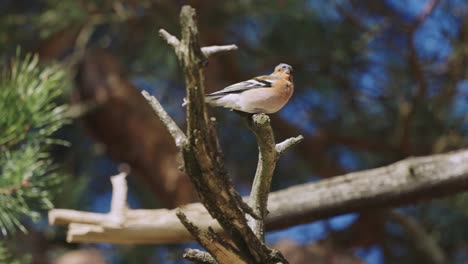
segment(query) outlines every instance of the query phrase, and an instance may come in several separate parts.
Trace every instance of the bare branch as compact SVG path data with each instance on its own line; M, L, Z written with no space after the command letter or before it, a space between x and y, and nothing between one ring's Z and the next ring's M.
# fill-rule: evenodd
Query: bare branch
M177 38L169 33L165 30L164 29L160 29L159 31L159 35L170 45L176 50L179 48L180 42Z
M238 263L247 263L240 254L240 252L231 245L218 236L210 227L208 230L201 230L191 222L190 222L185 214L180 209L176 209L176 214L180 221L185 227L192 235L197 241L201 245L210 252L211 256L208 257L209 261L215 259L217 263L223 264ZM200 263L204 263L207 258L206 253L200 256L202 257L197 259L196 258L195 262ZM196 257L193 254L192 257Z
M264 219L267 214L267 205L273 173L276 166L277 154L275 147L275 142L273 132L270 123L270 118L264 114L253 115L252 120L248 120L248 126L256 136L259 152L258 162L250 196L250 200L249 202L255 213L261 217L260 219L255 219L251 217L248 217L249 225L255 233L258 238L264 241Z
M208 57L212 55L218 53L231 51L236 50L239 48L235 45L223 45L221 46L210 46L201 48L202 51L205 56Z
M276 144L276 146L275 148L278 156L282 155L286 150L298 144L305 139L304 138L302 135L299 135L299 136L287 139L280 143Z
M411 127L418 109L424 102L425 97L427 96L428 86L427 77L424 71L423 66L419 58L414 39L416 34L415 33L424 22L434 11L440 0L434 0L427 3L422 12L417 18L415 22L410 26L407 33L408 57L408 65L414 78L417 83L417 90L415 96L408 102L403 102L400 111L400 123L399 134L400 132L399 147L401 152L406 155L412 155L411 134Z
M184 258L193 262L199 263L202 264L217 264L219 263L215 261L211 255L205 252L195 249L186 249L183 255Z
M106 242L121 244L132 244L151 243L162 244L173 243L179 241L192 241L193 237L181 223L175 213L175 210L162 209L150 210L134 210L128 209L125 224L119 227L112 227L107 224L109 214L83 212L63 209L54 209L49 212L49 221L51 225L69 225L68 236L70 242ZM184 212L188 218L196 220L196 223L199 228L206 231L211 226L217 231L222 232L219 223L210 216L201 203L195 203L183 207Z
M78 223L85 224L98 225L103 222L107 221L107 215L100 213L84 212L72 210L64 209L53 209L48 212L49 225L64 225L72 223Z
M288 148L302 141L303 137L299 136L296 138L290 138L279 144L275 144L274 135L270 123L270 119L266 114L252 115L246 115L242 113L238 113L248 119L247 120L247 124L250 130L255 134L259 150L259 158L250 196L249 203L252 206L254 214L260 216L259 220L247 215L249 225L255 233L258 238L264 241L264 234L265 230L264 223L265 218L268 213L267 207L268 203L268 197L270 190L273 174L279 155L284 152Z
M444 264L448 263L443 250L437 243L433 237L412 217L395 211L390 211L388 215L390 219L396 222L407 232L404 233L409 235L412 242L418 251L422 253L426 260L425 263L434 264Z
M209 57L217 53L233 51L238 49L237 45L232 44L230 45L215 45L201 48L202 53L208 58ZM160 28L159 33L159 34L167 43L173 47L177 54L180 46L180 41L174 36L169 33L165 30Z
M111 207L108 220L113 224L118 226L122 226L125 221L125 217L127 210L127 195L128 189L126 180L127 172L123 172L119 174L111 177L112 191Z
M152 96L146 91L142 91L142 94L147 100L160 120L162 121L166 128L173 138L177 147L182 148L186 144L187 140L186 136L173 119L169 115L164 109L157 99L153 96Z
M248 226L244 211L245 205L231 181L227 176L217 135L206 108L204 100L204 80L202 68L206 64L207 59L199 44L195 9L189 6L183 6L180 14L181 38L178 45L168 33L160 30L161 35L173 46L178 59L184 72L187 92L187 105L186 112L188 144L182 149L184 161L185 170L198 192L201 202L215 219L216 218L240 252L246 261L257 263L268 263L287 262L281 254L268 248L262 241L257 238L252 230ZM218 256L212 255L219 262ZM222 241L216 241L216 245ZM207 250L213 254L213 250Z
M422 13L418 16L416 21L413 26L414 29L417 29L434 11L438 4L439 4L440 0L433 0L433 1L426 3L426 4L423 9Z
M384 167L347 174L315 182L294 186L277 192L273 192L269 195L268 206L269 213L266 219L266 226L268 230L284 228L345 213L366 211L407 204L429 199L451 195L464 191L468 188L468 149L464 150L431 156L406 159ZM78 233L74 226L70 224L68 234L71 242L149 243L164 244L191 241L192 237L180 222L175 214L174 210L161 209L157 210L127 210L125 226L117 228L110 228L101 226L107 221L107 214L90 213L59 209L49 211L49 220L51 224L61 224L80 223L87 228L87 233ZM200 203L185 205L183 209L188 218L202 230L207 230L210 226L217 232L222 232L219 224L214 220Z

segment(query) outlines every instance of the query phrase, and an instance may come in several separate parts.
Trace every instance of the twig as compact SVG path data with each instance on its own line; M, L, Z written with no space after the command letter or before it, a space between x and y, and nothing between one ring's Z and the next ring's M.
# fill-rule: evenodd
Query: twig
M97 27L103 24L113 22L123 22L131 18L134 14L127 14L123 16L117 12L114 14L95 14L91 15L87 18L79 31L74 44L74 49L72 53L66 58L66 65L74 65L78 60L82 59L86 51L86 47L89 43L89 42Z
M235 45L223 45L221 46L213 46L205 47L201 48L201 49L203 53L206 57L209 57L214 54L222 52L226 52L236 50L239 48Z
M179 48L180 42L177 38L169 33L165 30L164 29L160 29L159 31L159 35L170 45L176 50Z
M429 16L433 13L438 4L439 4L440 0L433 0L433 1L426 3L425 7L423 8L423 12L418 16L416 21L413 26L415 29L419 27L427 18Z
M126 181L127 172L123 172L119 174L111 177L112 190L112 194L109 217L108 218L110 224L117 226L122 226L125 221L125 217L127 209L127 195L128 189Z
M25 182L30 183L26 180L28 179L22 179L22 181L9 186L0 188L0 195L7 195L9 196L14 194L18 191L23 187L25 187Z
M434 0L428 3L427 3L422 12L417 18L415 22L410 25L407 34L408 56L408 65L418 85L416 93L410 102L403 102L400 112L400 131L399 148L404 156L412 154L411 139L411 126L417 111L427 94L428 89L428 85L424 71L423 66L420 61L418 55L417 50L414 43L415 33L424 22L434 11L440 0Z
M191 255L192 259L196 257L195 262L200 263L204 263L207 259L211 262L224 263L247 263L243 256L240 255L240 252L233 247L228 243L222 239L210 228L207 230L201 230L191 222L190 222L185 214L180 209L176 209L176 214L180 221L185 227L200 244L212 254L210 255L206 253L201 255Z
M215 261L211 255L206 252L201 251L196 249L186 249L183 255L184 258L191 261L202 264L217 264L219 263Z
M153 96L152 96L146 91L142 91L142 94L150 104L154 111L158 117L163 123L168 131L171 135L174 140L177 147L182 148L187 142L187 138L183 132L176 123L169 115L164 109L157 99Z
M415 247L422 253L426 260L425 263L434 264L444 264L448 263L443 250L437 243L433 237L412 217L408 215L405 215L396 211L390 211L388 214L389 218L401 225L401 227L407 232L405 232L410 238Z
M85 224L94 225L99 225L107 220L107 214L100 213L86 212L79 211L66 209L53 209L49 211L48 216L49 224L54 225L67 225L73 223Z
M282 155L286 150L298 144L305 139L304 138L302 135L299 135L299 136L287 139L280 143L276 144L276 146L275 148L278 156Z
M236 50L239 48L235 45L233 44L231 45L217 45L205 47L202 47L201 50L202 52L207 58L217 53L227 52L230 51ZM178 49L180 45L180 41L174 36L169 33L165 30L164 29L160 29L159 31L159 35L170 45L176 50Z

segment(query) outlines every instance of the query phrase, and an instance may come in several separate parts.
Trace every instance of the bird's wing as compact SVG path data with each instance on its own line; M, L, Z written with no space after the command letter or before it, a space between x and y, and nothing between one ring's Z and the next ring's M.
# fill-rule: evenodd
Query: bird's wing
M261 88L268 88L272 87L273 82L275 82L278 78L274 76L260 76L252 79L234 84L227 87L221 90L207 95L208 97L212 97L223 96L229 94L241 93L242 92L246 90Z

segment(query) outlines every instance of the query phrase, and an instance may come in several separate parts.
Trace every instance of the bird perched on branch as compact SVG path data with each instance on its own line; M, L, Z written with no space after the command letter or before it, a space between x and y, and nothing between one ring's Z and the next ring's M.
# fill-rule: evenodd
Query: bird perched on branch
M292 73L293 69L289 64L282 63L276 66L272 74L268 75L255 77L251 79L231 85L219 91L206 95L205 102L213 106L219 106L242 112L251 113L274 113L278 111L286 104L293 94L294 89Z

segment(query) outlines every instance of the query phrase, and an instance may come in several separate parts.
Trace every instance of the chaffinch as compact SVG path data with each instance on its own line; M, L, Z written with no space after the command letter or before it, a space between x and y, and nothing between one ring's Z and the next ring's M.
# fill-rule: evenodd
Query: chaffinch
M286 104L293 94L294 89L292 73L292 66L282 63L277 66L272 74L268 75L255 77L251 79L231 85L219 91L206 95L205 101L212 106L219 106L247 113L274 113L280 110Z

